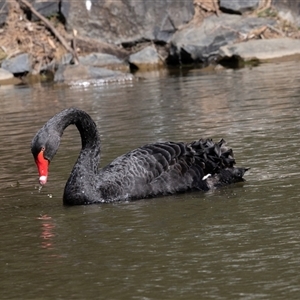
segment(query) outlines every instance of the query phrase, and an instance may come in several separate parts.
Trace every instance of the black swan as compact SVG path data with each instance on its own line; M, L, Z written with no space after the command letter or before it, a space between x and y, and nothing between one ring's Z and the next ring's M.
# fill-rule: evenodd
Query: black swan
M79 205L97 203L105 203L126 200L134 200L162 195L168 195L180 192L199 190L205 191L232 183L244 181L243 176L247 168L236 168L232 150L225 147L223 138L220 142L215 143L210 139L194 141L190 143L176 142L159 142L142 146L119 157L103 168L99 169L100 153L100 139L96 125L90 116L84 111L74 108L70 108L62 111L54 116L40 129L32 140L31 151L34 157L39 173L39 180L41 185L46 184L49 164L57 152L64 129L71 124L75 124L81 135L82 148L65 187L63 201L65 205Z

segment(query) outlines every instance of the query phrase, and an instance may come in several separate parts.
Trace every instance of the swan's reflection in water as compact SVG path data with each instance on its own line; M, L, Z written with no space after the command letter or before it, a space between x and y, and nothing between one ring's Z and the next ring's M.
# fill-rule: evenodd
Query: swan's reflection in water
M41 223L42 231L40 237L42 238L41 247L45 249L54 249L53 242L53 238L55 237L55 233L54 232L55 226L53 222L51 217L47 215L43 215L37 218L40 220L43 220L42 225Z

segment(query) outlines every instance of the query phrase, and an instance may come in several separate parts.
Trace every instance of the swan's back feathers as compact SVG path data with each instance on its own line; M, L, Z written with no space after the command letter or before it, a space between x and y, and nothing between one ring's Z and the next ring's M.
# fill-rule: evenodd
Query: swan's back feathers
M225 147L225 141L222 140L218 143L214 143L211 139L203 140L202 139L188 144L186 143L163 142L145 145L119 157L100 171L102 180L99 187L103 198L109 201L132 199L136 199L176 193L191 190L207 190L215 186L219 186L227 184L231 182L242 181L242 175L235 172L236 168L232 167L235 163L233 156L232 150ZM225 169L227 172L220 172Z

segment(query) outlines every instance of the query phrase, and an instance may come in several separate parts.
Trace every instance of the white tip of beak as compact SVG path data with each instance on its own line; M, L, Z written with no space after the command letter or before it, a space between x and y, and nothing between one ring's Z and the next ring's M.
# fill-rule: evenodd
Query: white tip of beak
M40 176L39 179L39 181L41 185L45 185L47 181L47 176Z

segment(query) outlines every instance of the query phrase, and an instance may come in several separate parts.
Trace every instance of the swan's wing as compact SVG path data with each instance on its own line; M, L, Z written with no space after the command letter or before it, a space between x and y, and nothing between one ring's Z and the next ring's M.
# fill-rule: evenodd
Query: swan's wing
M182 143L175 143L167 142L165 143L161 143L149 144L131 151L126 154L119 157L103 169L104 170L114 176L118 174L121 176L129 176L131 178L140 178L145 184L150 182L161 175L162 173L167 172L178 163L185 164L189 162L189 158L188 156L184 159L179 159L184 157L186 152L186 145Z
M102 170L102 192L108 195L124 195L129 198L140 198L164 194L168 194L195 188L203 190L207 190L208 188L204 179L206 174L213 174L226 163L226 165L233 164L234 160L230 156L230 149L226 155L227 149L222 148L223 141L216 144L209 140L200 140L189 144L168 142L149 144L134 150L124 155L120 156Z

